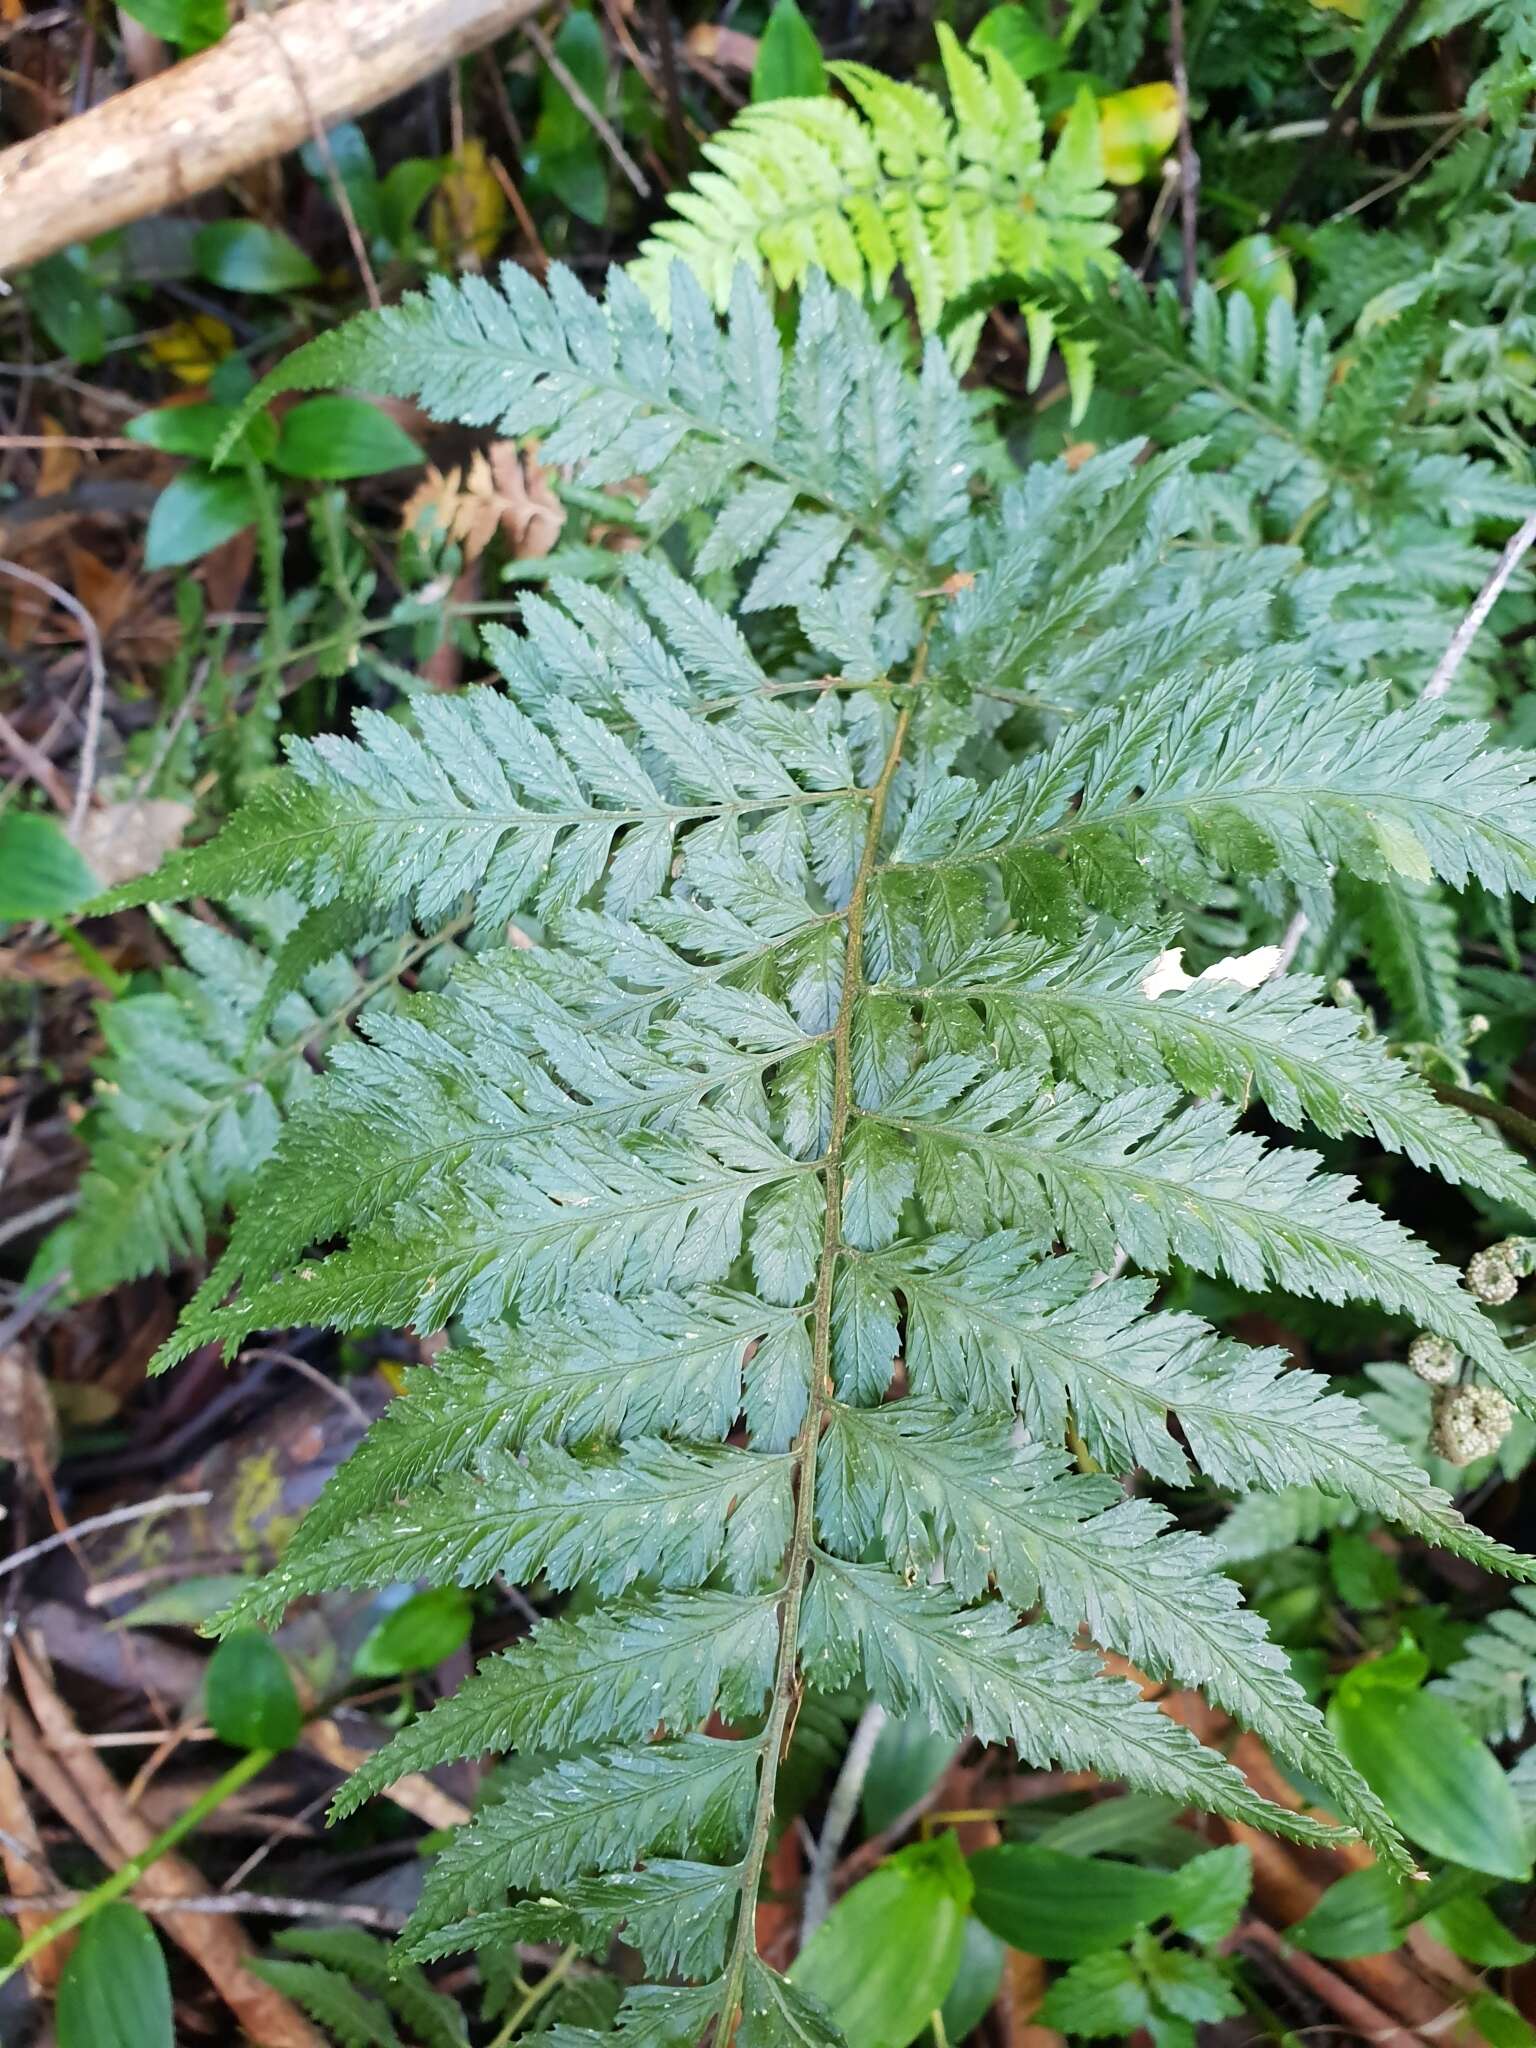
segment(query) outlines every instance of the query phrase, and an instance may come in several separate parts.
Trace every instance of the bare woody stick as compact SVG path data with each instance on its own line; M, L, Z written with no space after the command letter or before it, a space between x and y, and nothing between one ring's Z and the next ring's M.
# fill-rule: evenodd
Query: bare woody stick
M202 193L257 163L284 153L339 120L371 108L532 16L539 0L295 0L276 14L249 17L211 49L0 155L0 275L36 262L69 243L84 240Z

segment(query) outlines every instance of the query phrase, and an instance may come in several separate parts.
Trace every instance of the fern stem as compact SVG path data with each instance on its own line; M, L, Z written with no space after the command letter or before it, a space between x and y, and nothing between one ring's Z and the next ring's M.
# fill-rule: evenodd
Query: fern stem
M815 1481L820 1434L831 1399L830 1359L833 1286L841 1245L842 1158L852 1106L851 1034L856 1000L861 989L864 924L870 884L875 871L886 805L911 720L910 704L899 711L884 763L871 791L868 829L848 907L843 981L833 1033L833 1105L827 1147L821 1163L825 1179L825 1223L812 1308L812 1363L807 1412L793 1449L796 1491L795 1516L787 1555L772 1703L762 1740L763 1754L751 1833L743 1868L741 1901L724 1983L717 2048L723 2048L742 1996L749 1961L755 1950L755 1909L772 1828L778 1769L793 1728L800 1695L798 1664L799 1621L814 1539ZM914 665L912 682L919 681L927 653L924 641Z
M554 1992L570 1973L581 1954L580 1948L573 1944L565 1950L534 1986L527 1990L489 2044L487 2048L505 2048L546 1998Z

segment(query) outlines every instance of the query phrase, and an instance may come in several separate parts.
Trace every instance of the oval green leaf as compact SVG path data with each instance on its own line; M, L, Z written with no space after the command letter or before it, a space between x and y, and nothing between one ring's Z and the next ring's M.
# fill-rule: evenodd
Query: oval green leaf
M285 1749L297 1740L302 1724L301 1706L285 1661L267 1637L255 1630L241 1630L230 1635L220 1644L209 1664L204 1682L208 1720L222 1741L246 1749Z
M198 274L208 282L229 290L258 294L272 294L320 283L320 272L305 253L286 235L251 221L227 221L210 224L199 232L193 244L193 260Z
M271 463L285 474L302 479L344 480L420 464L422 449L391 417L367 401L339 396L320 396L298 403L283 417Z
M233 537L254 521L257 509L253 488L246 476L236 470L217 473L195 468L174 479L157 498L148 523L145 547L145 567L152 570L179 566L196 559Z
M1536 1948L1514 1936L1483 1898L1468 1893L1448 1900L1424 1919L1425 1930L1463 1960L1487 1968L1513 1968L1536 1957Z
M433 1668L462 1647L468 1638L473 1618L471 1603L463 1590L449 1586L413 1595L375 1627L359 1647L353 1663L354 1675L372 1678L388 1677Z
M173 43L186 53L200 51L219 41L227 32L229 25L228 0L121 0L122 10L155 35Z
M153 1927L141 1910L122 1901L103 1906L87 1921L60 1978L55 2019L58 2048L174 2048L172 2000L166 1963Z
M211 460L230 425L238 418L238 407L205 401L187 406L167 405L134 417L123 429L127 438L165 452ZM251 416L239 440L259 461L270 458L278 437L270 415L264 411Z
M888 1718L877 1737L862 1792L861 1813L866 1833L875 1834L891 1823L931 1788L956 1752L953 1737L934 1732L926 1716L910 1715Z
M826 72L818 40L795 0L776 0L760 40L749 89L754 103L788 97L814 97L826 92Z
M94 874L54 818L43 814L20 812L12 808L0 814L0 924L62 916L98 893L100 886Z
M1327 1959L1344 1959L1389 1952L1401 1943L1414 1916L1412 1902L1402 1882L1378 1864L1352 1873L1332 1884L1308 1914L1286 1931L1288 1941L1312 1954Z
M998 1993L1007 1951L1005 1944L972 1915L964 1923L961 1957L955 1978L940 2009L945 2042L958 2043L968 2039L990 2009Z
M1423 1691L1407 1692L1383 1685L1340 1694L1331 1705L1328 1719L1346 1754L1411 1841L1453 1863L1501 1877L1525 1881L1532 1874L1529 1836L1506 1774L1489 1751L1445 1701Z
M1170 1880L1168 1875L1109 1860L1080 1857L1021 1844L1005 1844L975 1854L969 1865L975 1885L974 1914L1013 1948L1051 1960L1072 1960L1119 1945L1170 1910Z
M962 1959L972 1879L951 1834L898 1852L843 1896L806 1945L790 1972L791 1981L826 2008L847 2040L865 2048L906 2048L922 2031L952 1989Z

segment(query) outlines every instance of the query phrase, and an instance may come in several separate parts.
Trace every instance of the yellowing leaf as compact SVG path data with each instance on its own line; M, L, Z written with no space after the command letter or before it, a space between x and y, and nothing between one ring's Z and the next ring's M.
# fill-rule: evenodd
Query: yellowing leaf
M440 256L481 263L495 252L508 206L482 141L471 137L446 172L430 208L430 233Z
M220 361L233 351L234 337L226 323L211 314L199 313L185 320L177 321L151 338L148 346L154 359L168 368L182 382L192 385L206 385Z
M1105 178L1117 185L1132 185L1156 172L1178 137L1179 103L1176 87L1168 81L1158 81L1129 89L1099 100L1099 137Z

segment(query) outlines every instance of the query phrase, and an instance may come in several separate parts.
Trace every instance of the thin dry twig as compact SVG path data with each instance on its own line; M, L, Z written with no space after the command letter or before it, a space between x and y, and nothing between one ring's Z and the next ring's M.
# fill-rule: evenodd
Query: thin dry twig
M106 683L105 664L99 631L89 611L78 599L47 576L9 560L0 560L0 573L33 588L70 613L80 627L84 639L90 684L79 766L69 828L71 839L78 839L93 790Z
M377 281L347 188L339 169L328 133L316 114L300 69L282 38L276 23L266 14L254 10L249 18L260 22L276 47L288 72L309 123L312 141L321 160L330 194L341 216L370 308L378 312L383 304Z
M72 806L72 795L61 774L44 752L23 736L4 714L0 712L0 742L39 786L62 815L69 816Z
M1181 300L1186 309L1192 302L1197 276L1197 239L1200 166L1191 131L1183 0L1170 0L1170 49L1174 83L1178 99L1178 149L1181 228Z
M181 1897L134 1894L134 1903L148 1914L190 1914L216 1917L255 1916L288 1919L338 1920L388 1933L400 1930L409 1915L386 1907L335 1900L275 1897L251 1890L204 1896ZM24 1907L33 1912L61 1912L76 1904L84 1894L70 1891L51 1891L34 1895L0 1897L0 1912L11 1912Z
M1332 109L1325 128L1315 150L1304 152L1292 177L1264 224L1271 233L1286 219L1317 163L1330 152L1338 137L1357 116L1369 86L1388 62L1423 0L1404 0L1351 84Z
M159 1496L143 1502L130 1504L90 1517L15 1551L0 1563L0 1578L13 1573L60 1546L101 1530L164 1513L208 1504L213 1496L209 1489L194 1492Z
M1447 694L1479 631L1528 550L1536 543L1536 512L1532 512L1507 544L1493 571L1457 629L1423 693L1423 701L1439 700Z
M820 1839L815 1842L806 1873L802 1911L802 1944L810 1939L830 1909L833 1873L857 1809L879 1736L888 1717L879 1703L871 1702L863 1711L853 1733L827 1805Z
M650 197L651 185L625 148L617 133L559 56L548 38L536 22L531 19L524 24L524 31L557 81L590 124L638 195L644 200Z

